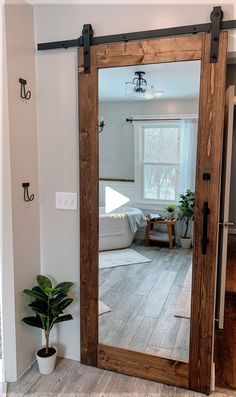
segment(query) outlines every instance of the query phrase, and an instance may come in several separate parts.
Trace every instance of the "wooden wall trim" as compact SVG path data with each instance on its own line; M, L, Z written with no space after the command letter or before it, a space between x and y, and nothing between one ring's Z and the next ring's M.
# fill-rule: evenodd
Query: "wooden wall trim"
M91 70L90 74L84 74L82 69L79 68L79 130L80 128L79 141L80 171L80 303L81 333L81 362L85 364L97 366L98 324L98 233L99 217L98 213L99 201L99 178L98 171L99 167L98 156L98 76L96 60L96 46L91 49ZM83 50L79 49L79 63L83 56Z
M216 282L216 270L218 247L219 212L220 204L221 166L223 139L225 92L225 85L227 41L227 32L220 32L218 63L210 63L210 50L211 44L210 35L205 35L203 48L201 74L200 100L199 121L197 167L196 186L195 229L194 242L192 288L193 292L192 297L190 341L190 358L189 365L191 369L190 374L189 385L191 389L209 394L210 390L214 329ZM209 242L206 255L202 255L201 241L202 233L202 208L204 200L208 202L210 210L208 229ZM203 172L208 172L212 175L210 181L203 181Z
M114 182L125 182L134 183L134 179L127 179L111 178L99 178L99 181Z
M188 388L189 366L187 363L180 362L143 353L100 344L98 346L98 367L126 374L164 383L178 386L184 388Z
M117 67L141 64L148 64L170 62L180 61L199 60L201 59L202 49L202 38L205 36L200 34L195 36L183 36L172 38L155 39L151 40L126 42L100 45L96 46L97 50L97 68ZM83 68L83 57L79 57L79 68Z

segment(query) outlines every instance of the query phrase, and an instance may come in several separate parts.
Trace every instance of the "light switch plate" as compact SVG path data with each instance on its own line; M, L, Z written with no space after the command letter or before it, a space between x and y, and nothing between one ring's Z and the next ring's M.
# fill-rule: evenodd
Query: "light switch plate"
M77 193L63 192L56 192L56 209L71 210L77 210Z

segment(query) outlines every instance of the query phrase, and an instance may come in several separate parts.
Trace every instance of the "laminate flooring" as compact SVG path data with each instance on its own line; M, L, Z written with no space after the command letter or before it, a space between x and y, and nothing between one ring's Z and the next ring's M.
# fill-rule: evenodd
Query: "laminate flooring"
M159 248L154 245L146 247L140 242L135 244L131 247L152 261L148 263L136 264L99 270L99 299L111 308L111 312L99 316L99 343L121 347L187 362L189 357L189 341L190 319L175 317L176 306L180 292L192 261L192 250L186 250L175 247L172 251L168 248Z
M8 384L8 397L15 397L29 396L40 397L51 397L55 396L66 397L160 397L205 397L205 395L158 383L116 373L92 367L82 365L77 361L58 358L55 372L47 376L40 375L36 363L18 382ZM210 397L227 397L232 396L231 392L224 391L224 393L212 393Z

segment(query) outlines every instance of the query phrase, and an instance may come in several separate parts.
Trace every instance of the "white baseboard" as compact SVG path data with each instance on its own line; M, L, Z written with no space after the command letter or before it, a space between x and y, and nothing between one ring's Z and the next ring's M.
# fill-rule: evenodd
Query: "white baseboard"
M5 382L0 382L0 396L5 397L7 396L7 383Z
M23 371L23 373L21 373L18 377L16 381L18 382L18 381L26 375L28 371L30 371L32 367L33 367L37 360L36 361L36 357L31 363L26 369L26 370ZM1 393L0 395L1 397Z
M215 391L215 364L216 363L212 362L212 366L211 377L211 385L210 387L211 391Z
M24 375L25 377L25 375L29 370L30 372L30 370L32 367L36 362L36 360L37 362L36 357L32 362L22 374L18 377L17 381L19 381Z
M6 378L5 380L5 372L4 368L3 359L0 359L0 384L5 382Z
M5 381L5 374L3 362L3 359L0 359L0 396L5 397L7 394L7 383Z

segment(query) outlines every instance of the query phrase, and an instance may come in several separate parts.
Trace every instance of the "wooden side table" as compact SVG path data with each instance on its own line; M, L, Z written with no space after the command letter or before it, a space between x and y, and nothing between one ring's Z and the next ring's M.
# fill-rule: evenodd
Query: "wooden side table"
M150 240L161 242L168 242L169 244L169 248L173 250L173 245L175 238L175 226L177 219L170 219L154 220L148 219L147 222L146 229L146 233L145 246L148 246ZM167 227L168 240L164 239L162 239L160 235L155 237L150 235L150 231L156 224L159 225L166 225Z

